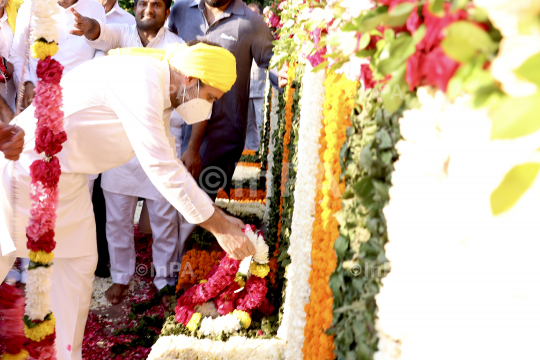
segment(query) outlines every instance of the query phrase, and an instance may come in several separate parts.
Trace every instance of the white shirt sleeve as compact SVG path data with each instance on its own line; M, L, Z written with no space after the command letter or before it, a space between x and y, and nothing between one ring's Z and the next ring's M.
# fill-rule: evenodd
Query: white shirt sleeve
M31 2L29 1L23 3L18 12L17 19L17 24L14 36L12 47L10 51L9 61L11 62L14 67L14 71L13 78L16 88L18 88L20 82L32 81L29 64L28 60L27 62L24 79L22 79L23 65L25 61L25 55L27 55L27 50L29 37L30 9Z
M104 21L97 20L100 26L100 33L99 37L95 40L90 40L85 38L88 44L97 49L107 53L109 50L114 49L121 47L126 47L124 43L129 36L129 31L130 26L126 24L111 24L107 25Z
M196 182L180 160L175 155L175 150L167 137L163 118L165 94L162 88L163 73L150 69L140 70L153 72L151 77L132 76L128 79L114 76L109 77L109 90L106 96L109 105L121 121L139 162L151 181L165 198L191 223L201 223L208 219L214 212L213 202L205 192L199 188Z

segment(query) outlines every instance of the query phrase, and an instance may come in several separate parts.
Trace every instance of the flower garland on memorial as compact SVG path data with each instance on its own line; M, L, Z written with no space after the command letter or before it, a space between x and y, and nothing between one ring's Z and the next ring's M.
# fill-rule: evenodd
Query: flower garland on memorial
M320 160L318 154L320 133L322 128L325 72L314 73L308 64L303 79L303 91L299 106L300 112L298 135L297 161L298 165L294 190L294 210L292 215L291 234L289 239L290 245L287 251L290 257L290 264L287 269L286 277L287 281L283 309L283 319L278 334L279 338L287 339L286 359L302 359L302 348L304 341L305 312L304 307L309 302L310 288L308 281L310 272L312 233L315 210L315 199L317 184L317 179L313 174L317 173Z
M59 160L55 155L62 150L62 144L68 139L63 128L62 89L59 84L62 76L63 66L51 57L58 51L58 36L57 23L51 16L62 12L56 0L32 1L31 11L35 19L32 37L34 41L31 47L32 56L39 59L37 70L38 81L35 91L34 104L37 121L35 147L37 153L44 153L44 158L36 161L30 166L31 184L31 205L29 225L26 230L28 239L27 246L30 251L30 261L26 291L26 309L24 319L24 332L28 339L27 348L32 358L41 359L55 359L54 341L55 337L55 318L50 309L50 278L52 269L53 251L55 247L54 230L59 195L58 186L61 172Z
M345 358L361 353L370 359L377 350L378 339L375 332L376 306L374 297L382 286L381 279L389 272L389 264L386 260L384 246L387 242L386 220L382 212L389 199L388 190L391 185L391 176L394 169L393 164L398 157L395 145L400 138L398 113L390 114L382 108L382 103L372 90L359 90L356 99L356 108L351 119L353 127L347 131L347 140L340 153L345 157L341 176L347 185L342 197L343 209L335 215L340 225L340 235L335 242L335 250L338 257L338 267L331 277L329 285L333 292L334 303L333 320L331 331L335 338L335 352L338 358Z
M273 92L278 90L273 89L269 80L269 74L268 74L265 87L265 96L263 114L263 123L261 133L261 139L260 146L258 151L261 163L261 168L264 172L264 182L266 186L266 173L268 165L269 144L270 140L270 119L272 104Z
M328 284L330 276L336 267L337 261L334 251L334 243L339 236L338 223L333 215L341 209L341 196L346 185L340 182L339 176L341 172L340 159L340 151L346 139L346 128L351 125L349 117L354 104L354 99L346 95L353 89L355 95L358 83L346 79L343 75L329 74L325 84L325 97L323 126L320 139L321 146L319 153L321 164L320 169L323 173L322 182L315 199L316 204L316 215L312 233L313 241L311 256L312 262L312 270L308 280L311 287L310 303L306 305L306 313L305 340L303 348L304 358L309 359L333 359L333 337L324 334L330 328L332 321L332 307L333 303L332 292Z
M274 135L278 129L279 123L279 118L278 114L279 106L279 100L280 96L278 91L272 90L271 107L270 115L269 120L269 140L267 161L266 184L266 206L264 218L264 223L268 226L269 221L270 201L273 195L274 191L274 179L272 174L274 169L274 159L275 147L273 139L274 139Z

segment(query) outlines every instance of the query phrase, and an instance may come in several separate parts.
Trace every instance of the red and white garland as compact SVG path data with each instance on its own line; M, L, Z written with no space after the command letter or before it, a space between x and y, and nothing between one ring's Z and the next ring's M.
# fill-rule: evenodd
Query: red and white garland
M268 247L261 233L253 226L247 225L243 230L255 247L257 253L252 257L248 257L241 262L226 256L207 274L205 282L196 285L187 290L178 300L176 308L176 321L184 325L191 331L199 330L199 324L204 333L217 335L223 332L227 333L237 330L242 326L247 329L250 325L252 311L257 310L267 315L271 314L274 309L269 303L266 297L268 290L266 277L269 271L268 260ZM197 311L202 305L212 300L221 316L214 320L211 315L203 319L203 315Z
M32 37L31 55L40 59L37 66L38 81L35 90L36 94L33 102L35 106L34 116L38 120L35 135L35 149L38 154L44 153L44 157L33 162L30 168L31 182L31 207L29 224L26 230L30 261L26 291L26 312L23 319L25 335L28 339L26 347L32 359L56 359L54 346L55 340L55 319L50 307L50 298L53 251L55 247L54 232L59 195L58 186L61 173L60 163L56 156L62 149L62 144L68 139L63 127L62 94L60 83L64 66L52 58L58 50L58 26L52 16L62 12L56 0L41 0L32 2L31 8L34 26Z

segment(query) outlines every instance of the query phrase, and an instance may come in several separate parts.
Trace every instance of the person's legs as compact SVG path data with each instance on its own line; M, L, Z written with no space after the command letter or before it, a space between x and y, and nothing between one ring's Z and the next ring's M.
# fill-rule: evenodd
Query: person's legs
M98 259L97 253L96 255L74 258L55 258L51 278L51 308L56 319L56 350L58 360L78 360L82 359L82 345L84 332L89 310L92 295L94 274Z
M108 247L110 258L112 279L114 284L107 291L106 295L111 303L116 304L119 302L123 292L129 283L134 273L135 269L136 255L134 245L134 235L133 220L138 197L115 194L104 190L103 192L105 197L107 222L106 229L107 233Z
M175 284L175 273L179 271L178 262L178 221L177 210L169 203L165 201L156 201L147 199L148 210L152 229L153 243L152 247L153 261L155 272L154 283L157 289L159 290L166 286Z
M263 114L264 98L254 98L250 100L252 100L254 111L255 111L257 128L257 133L258 139L256 149L252 149L254 150L258 150L260 145L261 138L260 138L263 122Z
M108 266L109 260L108 244L106 234L106 206L102 188L101 187L101 173L95 181L92 195L92 199L96 229L98 256L98 264L95 273L96 276L107 278L107 277L111 276Z
M255 99L250 98L248 104L248 119L246 136L245 147L250 150L258 150L258 145L260 141L260 132L257 125L257 113L254 102Z

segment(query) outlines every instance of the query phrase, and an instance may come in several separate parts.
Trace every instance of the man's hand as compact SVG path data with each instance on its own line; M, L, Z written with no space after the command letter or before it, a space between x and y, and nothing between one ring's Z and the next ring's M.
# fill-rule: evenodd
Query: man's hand
M21 111L25 109L31 105L34 97L35 95L35 87L33 83L29 81L25 83L25 88L22 103L22 107Z
M239 219L230 215L226 214L223 210L218 207L214 205L214 208L230 223L241 228L241 229L245 227L245 225L242 220Z
M192 151L188 148L181 156L181 160L184 164L195 180L197 180L202 170L202 160L198 152Z
M244 258L255 254L255 248L251 242L238 226L234 225L228 221L222 216L220 211L214 211L214 214L207 220L199 225L212 233L217 238L218 242L225 252L230 255L233 259L240 260L244 259Z
M72 8L71 10L74 16L75 26L76 30L71 30L69 33L78 36L82 36L84 35L87 39L91 40L95 40L99 37L100 33L100 26L98 22L94 19L80 15L76 10Z
M281 69L278 74L279 83L279 87L282 88L284 88L288 83L288 63L285 63Z
M16 126L6 125L0 124L0 149L4 154L5 158L9 160L18 160L19 156L22 152L24 143L24 131L20 128Z

